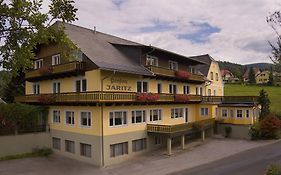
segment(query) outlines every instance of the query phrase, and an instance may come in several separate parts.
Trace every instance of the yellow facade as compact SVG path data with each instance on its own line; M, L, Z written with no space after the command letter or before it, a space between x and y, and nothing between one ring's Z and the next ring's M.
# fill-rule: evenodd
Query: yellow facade
M222 78L219 66L217 62L213 61L212 61L209 69L207 77L210 81L206 87L205 92L206 95L209 96L223 96L224 94L224 87Z
M264 84L268 83L269 79L270 72L268 71L263 71L259 73L256 77L256 84Z

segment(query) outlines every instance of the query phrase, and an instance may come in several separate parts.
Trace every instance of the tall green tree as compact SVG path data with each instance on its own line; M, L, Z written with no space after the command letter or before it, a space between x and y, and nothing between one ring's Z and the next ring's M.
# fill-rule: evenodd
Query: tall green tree
M269 86L273 86L274 84L274 78L273 73L274 72L270 71L269 78L269 80L267 84Z
M252 84L256 84L256 81L255 76L256 78L254 70L251 66L249 73L249 83Z
M7 70L11 70L14 74L31 67L33 58L35 57L34 50L38 44L47 44L51 42L54 42L62 46L65 46L71 50L73 46L71 44L64 33L62 27L56 27L51 24L56 20L60 20L64 22L72 22L77 20L76 15L77 10L74 6L74 0L50 0L49 9L46 13L42 12L43 0L0 0L0 40L5 43L0 46L0 66ZM68 49L65 49L66 53Z
M269 100L267 92L266 92L263 88L260 92L258 100L258 102L261 107L260 120L264 119L270 112L270 100Z

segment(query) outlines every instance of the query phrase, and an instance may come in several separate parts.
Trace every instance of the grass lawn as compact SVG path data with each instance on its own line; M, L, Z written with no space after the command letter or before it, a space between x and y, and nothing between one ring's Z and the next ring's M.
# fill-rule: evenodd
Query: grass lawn
M281 87L260 86L248 85L229 84L225 84L225 86L224 91L226 96L236 95L239 96L239 95L244 96L252 96L250 95L258 96L261 89L263 89L268 93L271 103L271 110L278 113L281 113Z

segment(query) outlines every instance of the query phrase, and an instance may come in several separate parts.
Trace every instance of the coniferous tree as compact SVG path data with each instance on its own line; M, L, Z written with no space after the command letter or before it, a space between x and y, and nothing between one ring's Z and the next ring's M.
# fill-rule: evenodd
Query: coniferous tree
M250 68L249 75L249 83L252 84L256 84L255 73L253 68Z
M265 118L270 112L270 100L269 100L267 92L263 89L260 92L260 94L258 100L259 105L261 105L261 110L260 117L259 119L261 120Z

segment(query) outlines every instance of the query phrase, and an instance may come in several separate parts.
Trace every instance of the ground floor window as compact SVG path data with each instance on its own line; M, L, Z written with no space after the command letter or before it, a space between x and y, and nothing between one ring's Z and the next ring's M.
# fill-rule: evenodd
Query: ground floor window
M65 141L65 150L66 152L75 153L75 142L74 141L66 140Z
M222 109L222 117L228 117L228 113L227 109Z
M208 116L209 110L208 108L200 108L201 117L202 116Z
M230 115L233 119L234 115L234 110L231 109L230 111Z
M59 138L53 137L52 139L52 143L53 149L55 149L60 150L61 148L61 139Z
M242 112L243 114L242 110L239 110L239 108L236 112L236 117L238 118L242 118L243 117L242 114L243 116Z
M247 110L245 110L245 114L246 118L249 118L250 116L250 112L247 108Z
M83 156L87 157L91 157L91 145L90 144L80 143L80 155Z
M115 157L123 155L128 154L128 142L124 142L122 143L114 144L110 145L110 157Z
M171 110L171 118L183 118L184 116L184 112L183 108L174 108L172 109Z
M145 138L141 139L135 140L132 141L132 147L133 145L132 151L135 152L141 151L146 149L147 145L147 139Z

